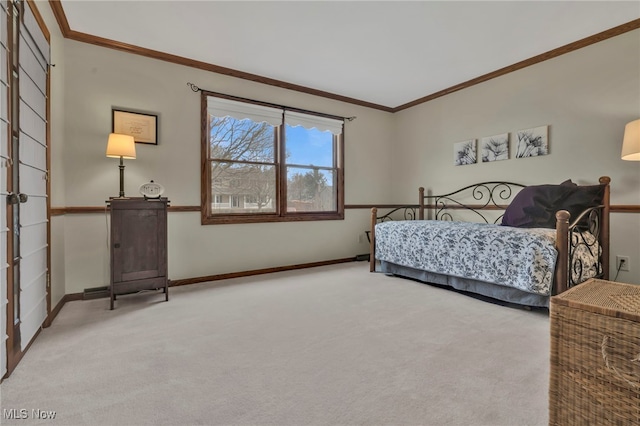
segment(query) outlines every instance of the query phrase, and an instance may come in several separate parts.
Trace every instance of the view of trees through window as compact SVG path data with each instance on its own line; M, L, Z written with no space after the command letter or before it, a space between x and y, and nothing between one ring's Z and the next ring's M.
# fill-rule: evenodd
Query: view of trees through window
M265 122L257 123L247 119L241 121L231 117L209 117L210 136L209 141L211 172L212 213L270 212L276 212L276 144L276 128Z
M287 211L336 211L335 197L335 190L336 186L334 168L335 158L334 135L327 131L323 132L316 129L309 129L299 126L293 127L285 124L285 162L287 166Z
M226 115L208 112L206 116L207 124L207 161L208 175L205 180L210 182L207 217L268 216L284 217L298 214L319 213L339 213L338 188L341 182L338 151L340 136L328 131L296 124L290 126L285 119L279 127L270 122L249 118L241 118L241 114Z

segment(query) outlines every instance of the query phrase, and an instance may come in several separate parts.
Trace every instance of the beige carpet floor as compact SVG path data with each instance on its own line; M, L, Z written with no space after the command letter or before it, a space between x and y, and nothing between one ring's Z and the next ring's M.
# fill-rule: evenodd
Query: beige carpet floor
M12 376L0 385L2 424L131 425L546 425L548 421L549 321L547 312L513 309L421 283L368 272L368 263L359 262L172 288L168 304L159 293L122 296L112 312L107 299L71 302L66 304L50 328L43 330ZM33 419L34 410L55 411L55 419L46 421ZM9 410L25 410L27 419L13 421Z

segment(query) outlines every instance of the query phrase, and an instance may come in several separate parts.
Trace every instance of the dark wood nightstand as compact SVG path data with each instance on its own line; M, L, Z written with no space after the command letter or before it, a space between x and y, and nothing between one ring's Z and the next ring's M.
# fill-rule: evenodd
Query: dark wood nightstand
M113 309L117 295L134 293L144 290L156 290L163 289L167 302L168 296L167 253L167 208L169 203L166 198L150 199L139 197L123 199L113 198L108 201L111 213L110 253L111 257L110 309Z

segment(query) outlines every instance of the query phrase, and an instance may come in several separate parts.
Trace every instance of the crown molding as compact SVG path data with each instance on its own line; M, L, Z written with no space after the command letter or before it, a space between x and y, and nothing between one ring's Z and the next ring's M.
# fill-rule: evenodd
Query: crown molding
M60 0L48 0L63 36L68 39L126 52L173 63L281 88L313 95L391 113L395 113L495 78L574 51L590 45L640 28L640 19L634 20L522 61L428 95L396 107L390 107L307 87L237 70L162 52L104 38L72 30L69 25Z
M275 79L212 64L146 48L72 30L69 25L60 0L49 0L50 4L63 36L68 39L126 52L181 65L264 84L334 100L387 112L392 112L392 108L385 106L333 93L290 83Z
M640 28L640 18L582 39L533 57L464 82L394 108L392 112L398 112L429 101L455 92L489 80L530 66L545 61L599 42L625 33Z

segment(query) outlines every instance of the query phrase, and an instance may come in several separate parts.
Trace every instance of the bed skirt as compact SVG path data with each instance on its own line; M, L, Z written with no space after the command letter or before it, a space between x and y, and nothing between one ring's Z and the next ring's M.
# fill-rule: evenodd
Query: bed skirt
M549 307L549 296L525 292L521 290L478 280L468 279L452 276L439 274L407 267L384 261L380 261L380 271L384 273L412 279L427 283L449 286L457 290L469 292L478 294L505 302L534 307Z

